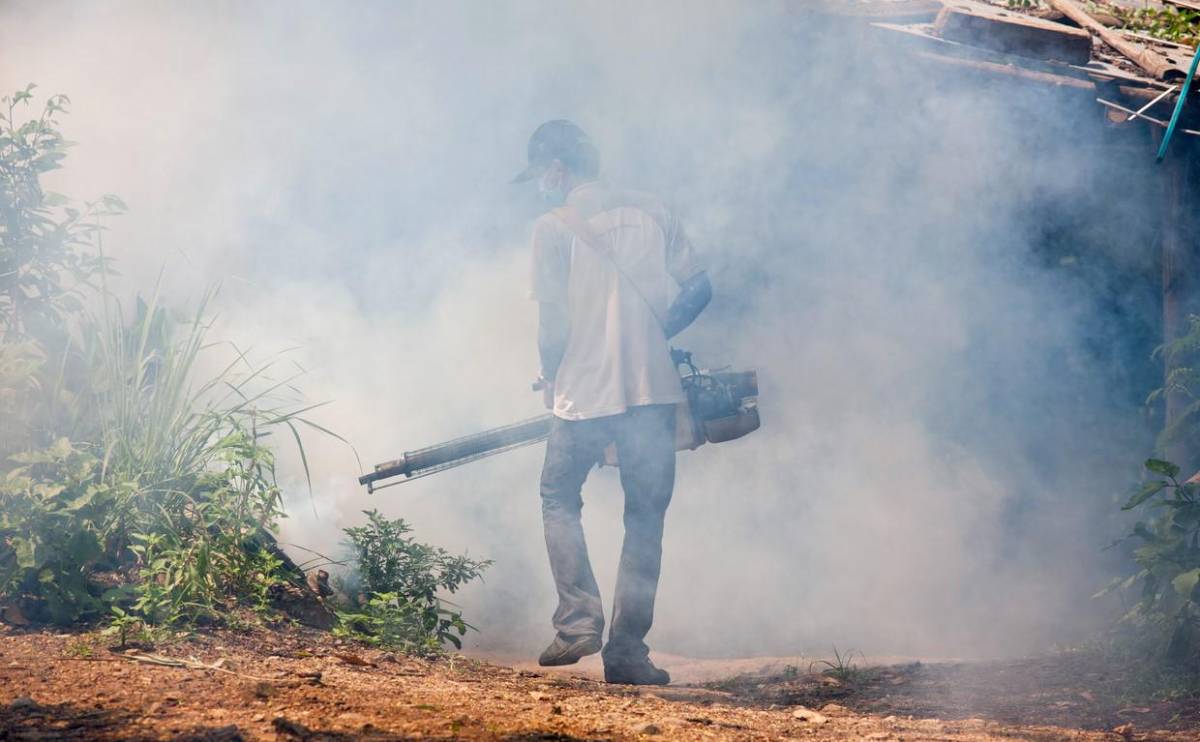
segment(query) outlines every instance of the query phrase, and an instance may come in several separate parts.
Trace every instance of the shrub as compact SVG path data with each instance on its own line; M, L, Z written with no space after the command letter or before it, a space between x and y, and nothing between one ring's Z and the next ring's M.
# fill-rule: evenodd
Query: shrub
M213 618L234 602L265 609L270 590L282 578L272 534L283 512L267 435L286 429L305 456L297 425L313 425L299 415L306 409L278 397L292 379L271 380L271 364L253 365L236 348L224 368L207 378L197 378L197 359L215 346L207 339L206 298L190 320L178 322L154 300L137 302L129 319L104 289L105 264L99 250L100 218L124 209L119 199L107 196L81 210L41 188L40 175L59 166L68 145L58 131L56 117L65 110L66 96L50 97L39 118L17 124L14 112L32 100L31 86L3 100L8 111L0 119L0 417L0 599L33 619L64 623L110 615L167 624ZM99 309L99 316L87 313L84 298Z
M178 341L176 327L163 310L141 303L133 324L83 324L84 335L91 333L89 376L75 394L78 418L71 427L79 442L62 437L50 447L10 456L13 467L0 482L0 594L21 598L35 618L64 623L108 613L107 605L125 603L153 624L211 618L236 600L265 609L268 592L280 579L280 561L268 547L282 510L272 451L263 444L272 429L286 429L300 439L296 426L304 422L295 412L269 400L279 383L264 382L266 368L232 365L192 388L196 360L206 346L206 327L199 312Z
M355 637L379 645L419 654L435 654L447 643L461 649L461 639L471 627L457 610L438 596L439 591L453 593L466 584L480 577L492 561L478 561L450 554L442 549L417 542L409 535L411 528L403 519L389 520L372 510L364 511L368 518L367 525L345 529L354 554L355 575L363 592L356 609L339 612L341 634Z
M118 197L107 195L81 209L59 194L46 192L40 184L42 174L59 168L71 143L66 141L57 127L57 116L65 111L69 100L64 94L48 97L39 116L17 124L17 107L28 107L33 99L33 84L0 100L6 111L0 113L0 223L4 228L0 232L0 339L10 343L32 336L45 336L62 327L67 317L81 309L81 290L89 287L104 266L96 244L100 217L122 212L125 207Z
M14 456L17 466L9 471L0 484L0 594L36 597L34 616L60 623L68 623L103 610L98 587L90 583L89 572L103 557L109 517L117 493L98 479L99 460L74 448L64 437L47 449Z
M1163 360L1169 370L1162 386L1152 391L1146 401L1147 407L1152 408L1171 395L1180 400L1180 408L1172 420L1164 426L1158 437L1156 447L1161 456L1172 446L1181 446L1187 450L1195 450L1200 444L1200 317L1193 315L1188 317L1188 331L1155 350L1155 355Z
M1151 458L1144 466L1155 476L1140 487L1124 506L1122 510L1138 510L1146 515L1135 524L1129 537L1138 543L1132 555L1140 569L1134 574L1117 581L1106 590L1140 587L1140 600L1125 619L1141 624L1165 636L1165 658L1173 662L1192 662L1200 656L1200 483L1178 481L1179 467L1166 461Z

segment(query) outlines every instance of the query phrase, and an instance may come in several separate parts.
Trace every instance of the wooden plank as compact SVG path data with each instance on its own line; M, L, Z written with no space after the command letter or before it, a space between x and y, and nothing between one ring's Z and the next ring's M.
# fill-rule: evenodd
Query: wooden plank
M949 40L933 34L933 24L911 24L907 25L883 23L869 24L875 28L900 34L912 41L915 46L941 54L945 54L992 62L997 64L1014 66L1057 75L1075 76L1086 81L1094 74L1094 70L1084 66L1064 64L1004 53ZM1147 79L1148 83L1155 82Z
M1116 80L1143 86L1150 90L1160 91L1169 88L1168 84L1143 75L1130 72L1109 62L1101 60L1094 60L1086 66L1072 66L1071 69L1087 73L1092 79L1109 80ZM1158 92L1152 92L1153 96Z
M806 12L814 7L819 12L831 15L856 17L860 19L910 23L932 21L943 6L941 0L860 0L851 4L843 0L794 0L784 6L790 10Z
M1126 96L1144 101L1152 98L1170 85L1144 75L1136 74L1104 62L1093 61L1086 65L1069 65L996 52L948 40L932 34L932 24L893 24L876 22L869 24L874 28L898 34L911 41L918 48L944 55L954 55L976 61L984 61L1003 66L1016 67L1053 75L1072 76L1084 81L1102 82L1115 81L1125 83L1120 90Z
M970 0L951 0L940 12L933 26L943 38L1004 53L1046 60L1052 60L1075 64L1086 64L1091 58L1091 36L1085 30L1010 11Z
M917 56L922 59L961 67L983 72L1059 87L1091 92L1095 90L1095 83L1074 77L1030 70L1018 66L942 55L929 52L916 52Z

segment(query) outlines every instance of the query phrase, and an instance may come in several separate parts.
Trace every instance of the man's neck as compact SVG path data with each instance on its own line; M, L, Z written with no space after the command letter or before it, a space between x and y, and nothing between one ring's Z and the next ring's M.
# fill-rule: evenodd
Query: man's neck
M565 199L568 203L572 195L576 192L587 187L599 184L600 182L598 178L592 178L584 180L578 180L572 179L568 182L568 186Z

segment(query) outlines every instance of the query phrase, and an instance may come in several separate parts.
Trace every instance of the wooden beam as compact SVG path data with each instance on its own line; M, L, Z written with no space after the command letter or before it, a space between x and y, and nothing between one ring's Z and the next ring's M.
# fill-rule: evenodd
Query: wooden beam
M1185 72L1157 53L1127 40L1121 34L1106 27L1090 15L1078 4L1073 0L1048 0L1049 4L1082 27L1097 35L1105 42L1156 79L1165 80L1185 76Z
M1007 54L946 39L931 33L933 24L893 24L876 22L870 25L875 28L900 34L906 38L911 39L917 49L928 50L934 53L956 56L1056 75L1068 76L1073 75L1086 82L1098 73L1094 62L1087 66L1056 63L1011 54ZM1126 72L1131 83L1139 80L1147 84L1159 85L1157 81L1145 77L1139 78ZM1111 77L1106 66L1103 71L1105 77Z
M947 3L937 17L933 27L943 38L1004 53L1046 60L1052 60L1075 64L1087 64L1091 57L1092 36L1085 30L1006 10L970 0L955 0Z
M918 58L975 70L1048 85L1075 89L1083 91L1095 91L1095 84L1090 81L1068 76L1030 70L1018 66L949 56L927 52L916 52Z
M941 0L860 0L854 3L848 3L843 0L792 0L783 7L799 12L806 12L814 8L823 14L900 22L931 22L943 6Z

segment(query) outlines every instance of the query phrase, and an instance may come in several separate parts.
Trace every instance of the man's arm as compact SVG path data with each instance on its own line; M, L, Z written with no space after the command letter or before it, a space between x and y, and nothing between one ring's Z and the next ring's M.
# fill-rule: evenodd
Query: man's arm
M710 302L712 294L711 282L705 272L700 272L682 284L679 293L670 307L665 322L664 332L669 340L690 325ZM546 359L543 355L543 365Z

